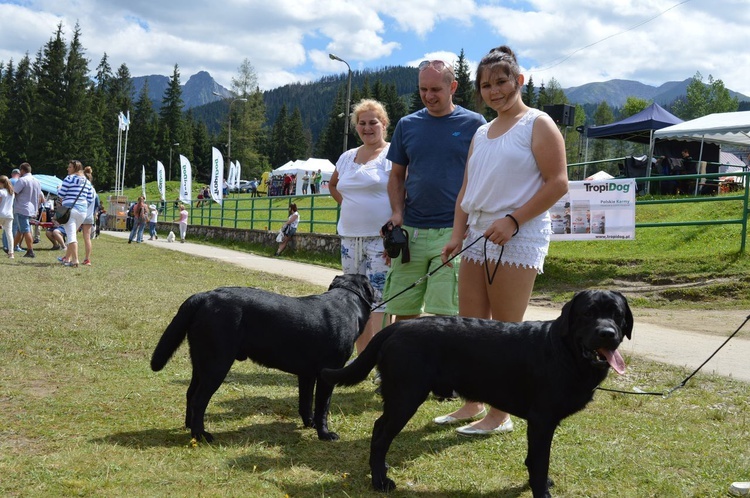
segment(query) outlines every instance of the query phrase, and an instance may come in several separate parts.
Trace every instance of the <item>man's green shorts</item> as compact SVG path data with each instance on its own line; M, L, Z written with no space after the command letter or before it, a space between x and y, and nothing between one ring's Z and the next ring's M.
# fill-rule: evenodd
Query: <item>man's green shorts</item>
M398 294L418 280L442 265L440 256L443 248L450 240L453 228L442 228L428 229L403 226L409 235L410 262L405 264L401 262L401 255L391 260L391 268L387 276L383 293L384 301ZM393 315L418 315L424 313L453 316L458 314L458 279L459 257L453 260L453 267L445 266L431 276L386 304L386 312Z

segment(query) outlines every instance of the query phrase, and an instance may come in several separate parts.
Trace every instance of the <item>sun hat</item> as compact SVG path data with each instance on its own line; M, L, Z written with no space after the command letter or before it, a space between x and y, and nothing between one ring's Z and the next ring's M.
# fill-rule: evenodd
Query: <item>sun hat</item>
M149 208L153 210L154 209L156 209L156 205L152 204L148 206L150 207Z

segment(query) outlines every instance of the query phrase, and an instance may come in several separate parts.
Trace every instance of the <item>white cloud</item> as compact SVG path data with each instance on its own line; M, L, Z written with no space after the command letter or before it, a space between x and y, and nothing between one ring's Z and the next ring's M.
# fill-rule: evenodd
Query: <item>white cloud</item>
M265 89L297 81L310 81L326 74L345 72L344 64L327 58L333 52L356 69L401 64L415 65L424 58L455 59L462 47L472 68L490 47L506 43L517 52L521 64L537 83L554 77L564 87L616 78L637 80L652 85L692 77L697 71L723 81L729 88L750 95L750 83L746 75L750 54L746 49L750 16L746 0L724 0L720 2L665 0L601 0L594 2L579 0L382 0L372 3L350 0L221 0L217 3L193 0L130 0L126 3L107 0L26 0L16 3L0 3L0 61L18 60L28 51L32 59L61 24L68 41L77 22L92 72L105 51L114 69L124 62L135 76L151 74L169 75L177 63L184 78L204 69L226 87L246 57L255 67L261 87Z

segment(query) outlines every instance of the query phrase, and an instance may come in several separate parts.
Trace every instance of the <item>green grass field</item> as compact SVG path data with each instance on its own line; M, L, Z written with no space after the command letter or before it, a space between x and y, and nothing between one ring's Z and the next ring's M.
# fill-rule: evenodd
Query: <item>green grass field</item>
M110 236L95 240L94 266L71 269L55 264L56 253L41 248L36 259L0 260L5 292L0 348L0 495L21 497L80 496L155 496L372 497L367 461L371 426L380 413L380 401L371 382L334 391L330 427L341 435L340 442L322 442L297 419L296 382L292 376L247 362L237 363L209 405L206 423L216 442L193 445L183 427L185 391L191 375L187 347L183 345L161 373L150 372L149 360L155 344L182 301L193 293L225 285L253 285L292 296L323 292L323 288L140 244L132 246ZM701 374L668 398L623 395L599 392L585 410L562 422L552 448L551 476L556 482L555 497L723 497L730 482L750 478L750 400L747 383ZM390 474L400 486L390 497L527 497L525 421L517 420L515 433L487 439L466 439L431 423L431 418L454 410L459 403L428 400L397 438L389 454ZM663 244L644 242L603 247L576 243L557 249L545 278L565 282L540 284L541 289L558 288L560 295L588 281L604 282L615 272L623 278L696 278L711 274L734 275L747 286L747 256L688 247L683 258L675 260L678 250L663 251ZM688 371L630 357L626 376L609 375L606 387L663 391L681 381ZM701 237L684 233L674 238L690 242Z

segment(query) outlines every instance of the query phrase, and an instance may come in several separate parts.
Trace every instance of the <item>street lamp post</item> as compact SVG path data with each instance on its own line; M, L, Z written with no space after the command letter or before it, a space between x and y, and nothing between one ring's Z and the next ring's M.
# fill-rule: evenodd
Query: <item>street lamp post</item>
M172 170L171 172L172 166L172 151L173 147L181 145L178 143L174 143L170 145L169 167L169 179L171 182L171 176Z
M344 129L343 150L345 153L348 149L348 139L349 131L351 90L352 72L349 63L337 56L333 54L329 54L329 58L333 60L339 61L345 63L348 69L348 77L347 92L346 101L345 118Z
M227 158L228 165L227 166L231 165L231 118L232 118L231 114L232 104L237 101L247 102L249 100L246 98L235 98L231 100L229 105L228 128ZM221 97L223 96L216 92L212 92L212 94Z

